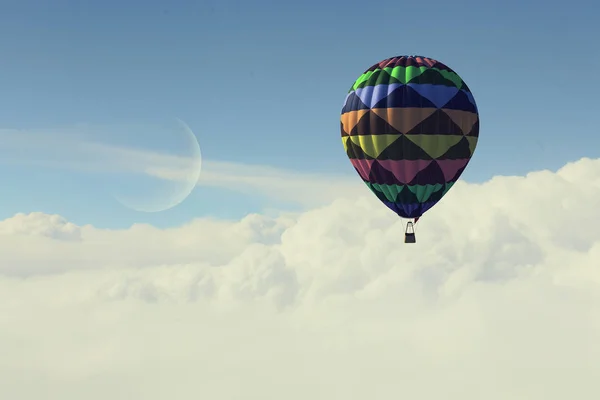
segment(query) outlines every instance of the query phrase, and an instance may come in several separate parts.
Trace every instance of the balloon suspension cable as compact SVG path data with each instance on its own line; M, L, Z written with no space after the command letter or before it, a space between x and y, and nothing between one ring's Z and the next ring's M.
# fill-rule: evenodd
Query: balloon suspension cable
M417 222L419 221L420 217L415 217L412 222L408 218L408 222L411 222L412 224L413 231L416 233ZM404 218L401 217L400 220L401 223L404 231L408 230L407 229L408 224L405 224L404 222Z
M413 230L415 233L416 235L417 225L418 220L419 222L420 217L416 217L415 219L414 217L413 226Z

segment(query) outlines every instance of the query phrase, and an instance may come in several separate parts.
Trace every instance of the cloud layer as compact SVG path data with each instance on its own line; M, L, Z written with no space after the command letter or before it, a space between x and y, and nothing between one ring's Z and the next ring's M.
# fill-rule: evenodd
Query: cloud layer
M215 400L280 398L290 400L345 398L349 400L388 398L479 400L527 399L532 400L597 399L600 393L595 381L600 372L600 202L600 160L583 159L556 172L542 171L523 177L497 177L481 185L461 183L419 222L416 245L403 245L403 224L371 196L334 200L330 205L299 214L272 216L250 215L240 221L196 220L184 226L163 230L140 224L125 230L106 230L72 224L59 217L39 213L19 214L0 223L0 398L78 400L208 398Z

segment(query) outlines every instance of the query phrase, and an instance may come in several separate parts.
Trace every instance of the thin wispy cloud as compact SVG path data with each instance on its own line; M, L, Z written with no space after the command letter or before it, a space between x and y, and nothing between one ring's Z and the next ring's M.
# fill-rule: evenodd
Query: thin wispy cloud
M120 146L95 140L89 134L81 133L75 127L65 131L34 131L0 130L0 145L1 163L26 166L35 166L85 172L92 174L141 174L164 180L189 180L189 172L197 161L193 158L149 149ZM281 169L268 166L244 164L227 161L214 161L202 159L202 170L197 185L222 188L245 194L259 195L278 201L290 202L308 206L323 204L341 196L354 196L367 193L367 188L361 185L357 176L310 173Z

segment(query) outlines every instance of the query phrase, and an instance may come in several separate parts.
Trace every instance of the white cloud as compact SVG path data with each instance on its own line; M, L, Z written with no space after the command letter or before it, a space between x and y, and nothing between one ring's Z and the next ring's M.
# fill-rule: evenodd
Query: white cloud
M238 191L245 194L260 194L274 200L296 203L304 206L313 207L329 203L342 196L350 198L370 193L366 187L356 183L360 181L358 175L353 176L311 173L305 173L258 165L252 165L227 162L207 161L204 168L198 184L202 186L220 187Z
M31 399L168 399L198 397L212 399L354 399L399 397L423 399L492 400L521 399L533 400L596 399L600 394L596 382L600 369L600 230L596 227L600 218L600 160L583 159L556 172L542 171L523 177L498 177L481 185L457 184L448 196L419 222L416 245L403 245L403 224L371 196L338 200L317 210L274 217L251 215L240 221L195 220L185 226L162 230L144 224L118 231L73 225L59 217L40 214L18 215L0 224L0 398Z

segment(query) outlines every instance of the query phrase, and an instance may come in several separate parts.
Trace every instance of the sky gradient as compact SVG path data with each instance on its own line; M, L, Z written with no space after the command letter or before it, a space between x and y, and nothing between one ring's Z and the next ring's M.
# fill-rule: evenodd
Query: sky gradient
M32 131L51 139L42 149L49 158L65 147L60 134L69 131L115 147L128 146L155 152L185 153L186 149L170 142L170 127L154 133L160 140L153 141L150 133L126 128L132 124L150 125L180 117L199 138L205 172L213 161L237 164L234 176L251 164L316 176L330 182L344 176L362 185L346 157L339 137L339 114L348 88L365 69L381 59L400 54L419 54L438 59L457 71L473 91L480 111L481 129L479 146L462 179L479 183L495 175L524 174L532 170L560 168L566 162L600 155L600 141L594 109L600 84L596 71L600 66L600 56L594 39L600 36L595 19L599 6L591 2L507 2L489 3L472 1L412 3L384 1L371 8L363 2L328 2L222 1L206 2L112 1L77 4L63 0L47 3L26 1L6 3L0 16L0 85L3 95L0 99L0 157L20 155L21 163L3 163L0 179L9 192L0 199L1 218L28 211L59 213L79 223L95 223L105 226L127 226L138 221L167 226L205 215L238 218L250 212L294 206L293 201L284 204L257 190L240 193L235 183L198 187L182 205L163 213L151 214L129 211L111 197L107 187L118 181L124 186L140 177L87 172L78 167L42 167L30 141L23 140L18 150L5 137Z

